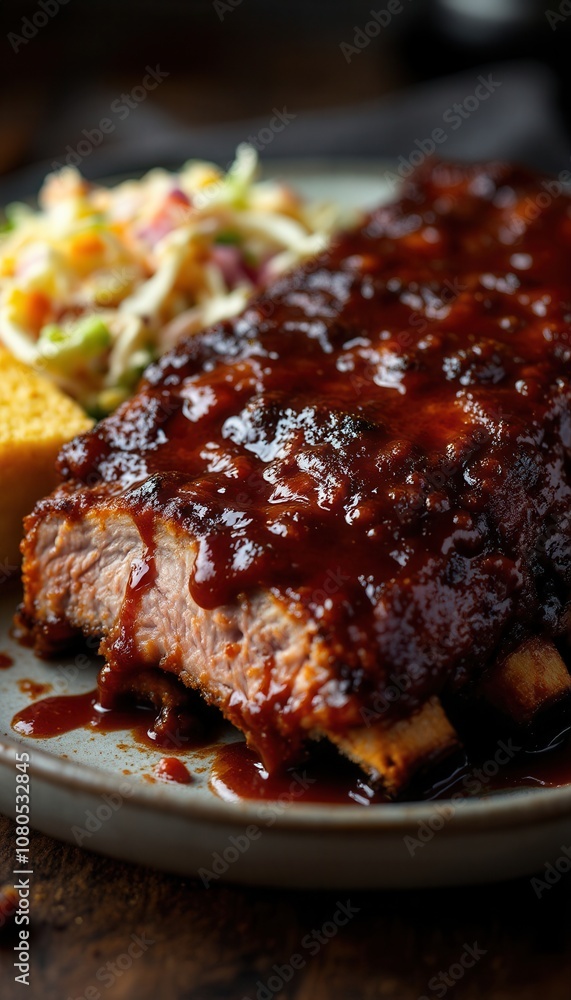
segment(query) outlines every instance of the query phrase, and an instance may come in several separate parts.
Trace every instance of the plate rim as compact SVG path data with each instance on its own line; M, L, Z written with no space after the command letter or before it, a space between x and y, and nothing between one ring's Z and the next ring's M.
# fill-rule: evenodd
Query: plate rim
M455 799L443 799L438 801L377 804L365 807L338 805L334 803L286 803L274 817L271 828L309 833L316 830L345 830L361 834L406 833L437 816L442 816L444 809L455 803ZM437 831L448 836L472 832L493 832L520 826L523 821L528 829L571 814L571 784L553 788L527 788L497 793L488 797L458 800L450 819ZM31 758L31 781L35 777L64 791L77 791L94 795L117 793L118 774L85 763L64 758L43 748L35 747L33 736L21 741L0 735L0 767L16 770L16 753L27 752ZM202 821L224 826L260 821L261 812L275 806L275 800L242 799L224 800L211 791L211 800L187 800L168 794L167 786L133 784L127 802L150 812L165 812L191 822ZM373 179L378 173L392 169L390 161L375 157L298 157L286 158L260 157L262 179L305 173L313 178L326 171L328 177L350 174ZM150 168L115 172L93 179L94 183L115 184L134 176L140 176ZM37 192L29 197L37 199Z
M242 822L260 822L261 812L270 809L275 818L271 827L309 832L313 829L349 830L357 833L406 832L442 814L455 800L447 799L426 802L385 803L364 807L339 805L332 803L289 803L281 805L279 814L272 810L275 800L249 799L226 801L212 793L212 801L188 801L169 795L167 790L154 785L148 788L133 783L128 802L155 813L159 809L191 821L200 820L226 826ZM571 814L571 785L552 788L534 788L499 793L485 798L461 799L438 833L476 832L484 826L487 832L511 828L525 821L526 829ZM2 737L0 741L0 764L16 770L16 753L24 751L30 754L30 778L37 777L50 784L67 791L78 791L95 795L117 793L117 774L84 763L62 758L42 748L28 747L29 743Z

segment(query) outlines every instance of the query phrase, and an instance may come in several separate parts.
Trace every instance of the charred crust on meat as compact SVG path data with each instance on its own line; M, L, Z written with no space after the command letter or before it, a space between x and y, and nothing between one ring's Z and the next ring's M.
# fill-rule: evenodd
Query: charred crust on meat
M60 459L61 486L28 518L24 551L25 613L38 637L80 630L100 634L115 670L163 665L221 709L273 767L293 758L312 734L327 735L367 765L362 749L386 765L380 777L395 793L421 761L458 744L441 705L469 692L522 717L565 690L571 583L571 364L569 312L571 277L571 199L565 192L530 219L525 207L542 191L542 177L504 164L462 165L430 163L410 179L399 200L372 213L360 230L340 236L326 252L281 279L241 315L187 339L149 369L137 395L88 434L66 446ZM523 709L509 690L510 683L529 693ZM397 733L417 752L390 749ZM130 635L120 655L112 637ZM367 734L376 716L378 744Z

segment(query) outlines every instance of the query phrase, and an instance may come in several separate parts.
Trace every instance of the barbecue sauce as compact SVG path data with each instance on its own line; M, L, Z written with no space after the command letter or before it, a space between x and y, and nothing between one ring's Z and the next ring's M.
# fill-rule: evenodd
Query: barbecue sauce
M212 733L206 734L204 727L198 721L195 726L170 731L155 726L158 711L146 705L132 704L118 708L103 709L99 703L97 691L91 691L84 694L49 697L28 705L14 716L12 723L14 730L22 735L40 738L51 738L77 729L86 728L93 731L108 732L128 730L137 742L148 747L166 749L172 754L185 752L208 744L212 739Z
M52 689L52 685L49 683L41 683L28 678L20 678L17 683L19 690L24 694L28 695L29 699L36 699L48 693Z
M189 784L193 783L193 779L185 764L180 759L171 757L163 757L155 767L154 772L159 779L165 781L180 784Z
M0 652L0 669L7 669L12 666L14 662L12 658L8 655Z
M370 806L390 802L383 792L372 785L357 766L329 751L310 753L302 765L268 774L258 756L242 742L219 746L215 755L210 783L212 790L221 798L230 801L245 799L268 801ZM571 784L571 730L567 729L545 746L529 750L520 747L513 757L499 766L481 747L471 747L470 752L453 762L449 762L417 779L403 798L408 801L445 801L488 796L495 793L543 787L560 787Z
M297 767L278 771L268 774L258 756L241 741L218 747L216 752L210 782L211 789L220 797L227 800L252 799L285 803L313 803L368 806L390 801L381 791L373 789L359 769L344 758L321 758L317 755Z
M142 555L132 560L130 571L117 628L103 648L109 662L117 669L130 670L138 660L135 633L135 628L142 598L146 590L154 584L156 577L156 570L154 552L154 520L151 512L142 510L139 515L137 525L143 546Z
M390 802L382 791L372 785L358 767L326 745L311 748L302 762L295 767L279 769L269 775L258 755L240 741L216 746L209 785L217 795L225 800L251 799L267 802L371 806ZM438 770L429 771L407 791L413 800L442 800L481 796L516 789L571 785L571 727L542 742L526 749L517 743L512 754L497 765L493 755L498 743L488 738L485 744L471 741L463 759L443 763ZM19 734L39 738L50 738L81 728L96 732L130 731L132 738L144 747L167 749L170 754L191 754L203 747L208 750L217 733L210 731L192 739L189 733L181 743L180 733L156 732L153 727L157 712L146 705L133 705L119 709L101 710L96 690L85 694L50 697L29 705L14 716L12 726ZM154 771L158 779L189 785L194 781L181 757L162 757Z
M69 486L47 504L82 517L90 504L133 515L141 534L141 555L135 554L117 633L109 641L105 654L121 670L137 661L132 639L139 601L155 579L154 551L158 521L164 518L194 539L198 548L188 583L192 599L205 610L220 607L259 587L271 588L290 609L310 616L338 653L343 690L379 688L379 662L388 682L393 669L410 680L400 704L404 713L434 690L437 675L463 674L472 662L482 663L508 630L518 604L521 618L541 616L532 587L538 559L520 557L536 545L537 523L528 517L530 493L548 496L553 529L547 548L570 544L562 516L571 506L571 483L565 474L570 365L571 220L566 195L552 202L531 226L523 210L538 181L524 172L498 166L487 171L438 167L395 205L378 210L361 230L346 235L318 259L277 284L239 317L192 337L150 369L138 395L117 413L65 448L59 466ZM544 616L551 628L563 611L556 587ZM558 570L571 584L571 568Z
M400 202L376 210L360 230L342 236L324 253L279 281L237 317L190 337L146 371L139 393L115 414L65 447L59 461L63 485L37 508L28 527L55 511L71 521L90 515L135 521L140 535L116 628L102 647L111 669L119 673L141 668L137 628L142 599L155 584L161 531L176 539L177 559L192 549L184 585L200 609L244 606L259 589L271 593L284 617L310 632L321 654L304 699L271 682L275 651L270 636L263 668L265 680L253 699L233 699L229 713L260 745L274 743L273 760L324 717L331 730L361 724L363 707L378 718L405 717L432 695L452 694L531 634L562 637L567 627L567 602L571 587L571 201L566 193L547 197L540 176L494 163L486 167L432 166L412 178ZM179 670L184 655L168 651L170 669ZM34 617L33 582L26 597L30 619Z

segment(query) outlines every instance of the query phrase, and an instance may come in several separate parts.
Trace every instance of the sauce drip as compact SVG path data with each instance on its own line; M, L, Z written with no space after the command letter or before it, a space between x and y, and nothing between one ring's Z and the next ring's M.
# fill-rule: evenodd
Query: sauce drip
M264 587L301 621L317 621L335 658L330 670L345 697L366 698L391 687L391 674L407 678L398 704L403 715L451 682L461 680L503 651L497 646L521 641L530 627L551 635L561 632L571 574L563 557L571 538L568 430L571 369L568 308L571 273L571 226L568 195L560 194L531 225L521 207L543 190L540 177L509 166L467 167L437 166L412 179L401 201L375 211L361 229L340 237L320 256L279 281L239 316L191 336L146 371L140 390L128 405L64 448L58 463L64 482L47 504L70 520L84 518L89 507L135 518L142 546L134 562L118 629L103 650L114 668L130 670L138 663L136 638L141 596L155 581L155 548L162 522L192 538L198 552L185 582L200 608L216 609ZM260 732L268 728L273 706L255 703ZM300 731L294 711L281 715ZM539 515L529 497L543 497ZM549 523L540 553L537 535Z
M216 751L210 784L213 791L224 800L252 799L263 801L280 801L365 806L389 802L388 798L370 785L358 767L346 759L318 750L301 765L269 776L258 757L242 741L219 747ZM544 787L560 787L571 784L571 727L552 739L546 746L531 750L518 749L507 762L497 766L488 750L473 748L462 762L455 766L450 762L416 783L409 791L408 801L444 801L452 797L473 798L516 789Z
M150 511L141 511L137 521L137 526L143 545L143 551L140 557L133 559L125 593L122 603L116 632L105 646L106 659L112 669L128 671L137 660L137 651L135 637L135 628L138 614L144 594L153 584L156 578L154 528L154 519Z
M505 165L455 167L438 163L413 177L400 201L373 212L361 229L338 238L324 253L282 279L238 316L189 337L147 370L137 396L89 433L67 444L60 456L61 487L31 516L38 521L54 513L70 522L88 517L134 521L140 534L117 627L101 647L115 676L138 671L148 652L141 643L141 600L150 586L170 585L168 535L188 562L176 585L182 593L156 606L184 616L186 591L203 610L243 604L262 590L276 602L279 625L263 627L263 652L257 622L228 631L228 649L259 649L260 689L242 702L228 693L227 713L255 737L267 760L282 760L315 720L323 731L338 731L372 706L374 717L406 716L433 694L446 699L533 633L555 639L568 655L567 601L571 590L571 500L569 294L571 283L571 199L562 192L531 220L525 207L544 190L543 178ZM293 619L310 637L317 664L305 691L280 679L275 652ZM247 755L240 767L224 769L224 754L240 760L245 750L221 750L220 788L244 781L242 793L266 795L274 782ZM61 642L70 623L63 619L41 624L42 634ZM175 673L185 661L169 630L168 667ZM335 794L370 797L365 788ZM102 714L84 724L102 727Z
M12 666L13 666L14 662L12 658L7 654L0 652L0 669L7 669Z
M210 783L213 790L218 796L226 800L249 799L305 803L324 803L367 806L389 801L383 793L372 789L359 769L343 758L329 759L316 757L294 768L268 775L255 753L242 742L236 742L219 747L216 751Z
M259 758L242 741L216 746L210 784L214 792L225 800L253 799L268 802L273 801L365 806L390 802L383 792L372 787L359 768L327 746L315 747L302 764L269 775ZM193 779L184 763L170 754L206 750L217 736L200 726L199 735L158 733L153 728L157 715L156 709L141 705L118 709L101 709L96 691L85 694L49 697L29 705L14 716L12 726L19 734L39 738L50 738L81 728L103 732L130 730L134 740L147 747L168 749L170 755L162 758L154 771L158 779L185 784L193 783ZM487 795L518 788L557 787L571 784L571 726L530 750L508 740L502 745L516 748L507 761L504 755L498 767L492 751L498 744L476 745L472 742L464 760L455 766L450 762L443 764L438 772L432 772L424 783L418 782L409 790L411 800L445 800L458 795L464 798Z
M207 742L203 727L197 724L194 732L178 730L174 733L155 730L154 725L157 718L157 710L144 705L136 705L118 709L101 709L96 690L79 695L66 695L46 698L29 705L17 713L12 720L12 729L23 735L39 738L50 738L82 728L103 732L130 731L136 741L148 747L165 749L172 753L182 753Z
M181 784L189 784L193 783L193 779L185 764L181 760L171 757L163 757L159 762L154 769L155 775L161 780Z

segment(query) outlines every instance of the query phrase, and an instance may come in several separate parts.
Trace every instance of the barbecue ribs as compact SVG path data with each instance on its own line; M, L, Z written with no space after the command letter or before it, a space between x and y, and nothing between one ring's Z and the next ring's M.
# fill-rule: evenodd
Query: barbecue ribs
M156 667L176 675L240 728L271 770L295 759L308 739L327 737L396 794L418 767L456 747L459 739L443 707L449 699L478 697L524 721L570 691L571 679L562 658L569 624L571 517L571 197L547 193L540 177L506 165L464 166L433 164L410 179L399 200L374 212L360 230L342 236L322 255L280 280L237 317L189 338L149 369L136 396L92 430L65 447L58 462L62 485L28 517L24 554L24 616L41 650L62 648L79 633L100 637L108 687Z

